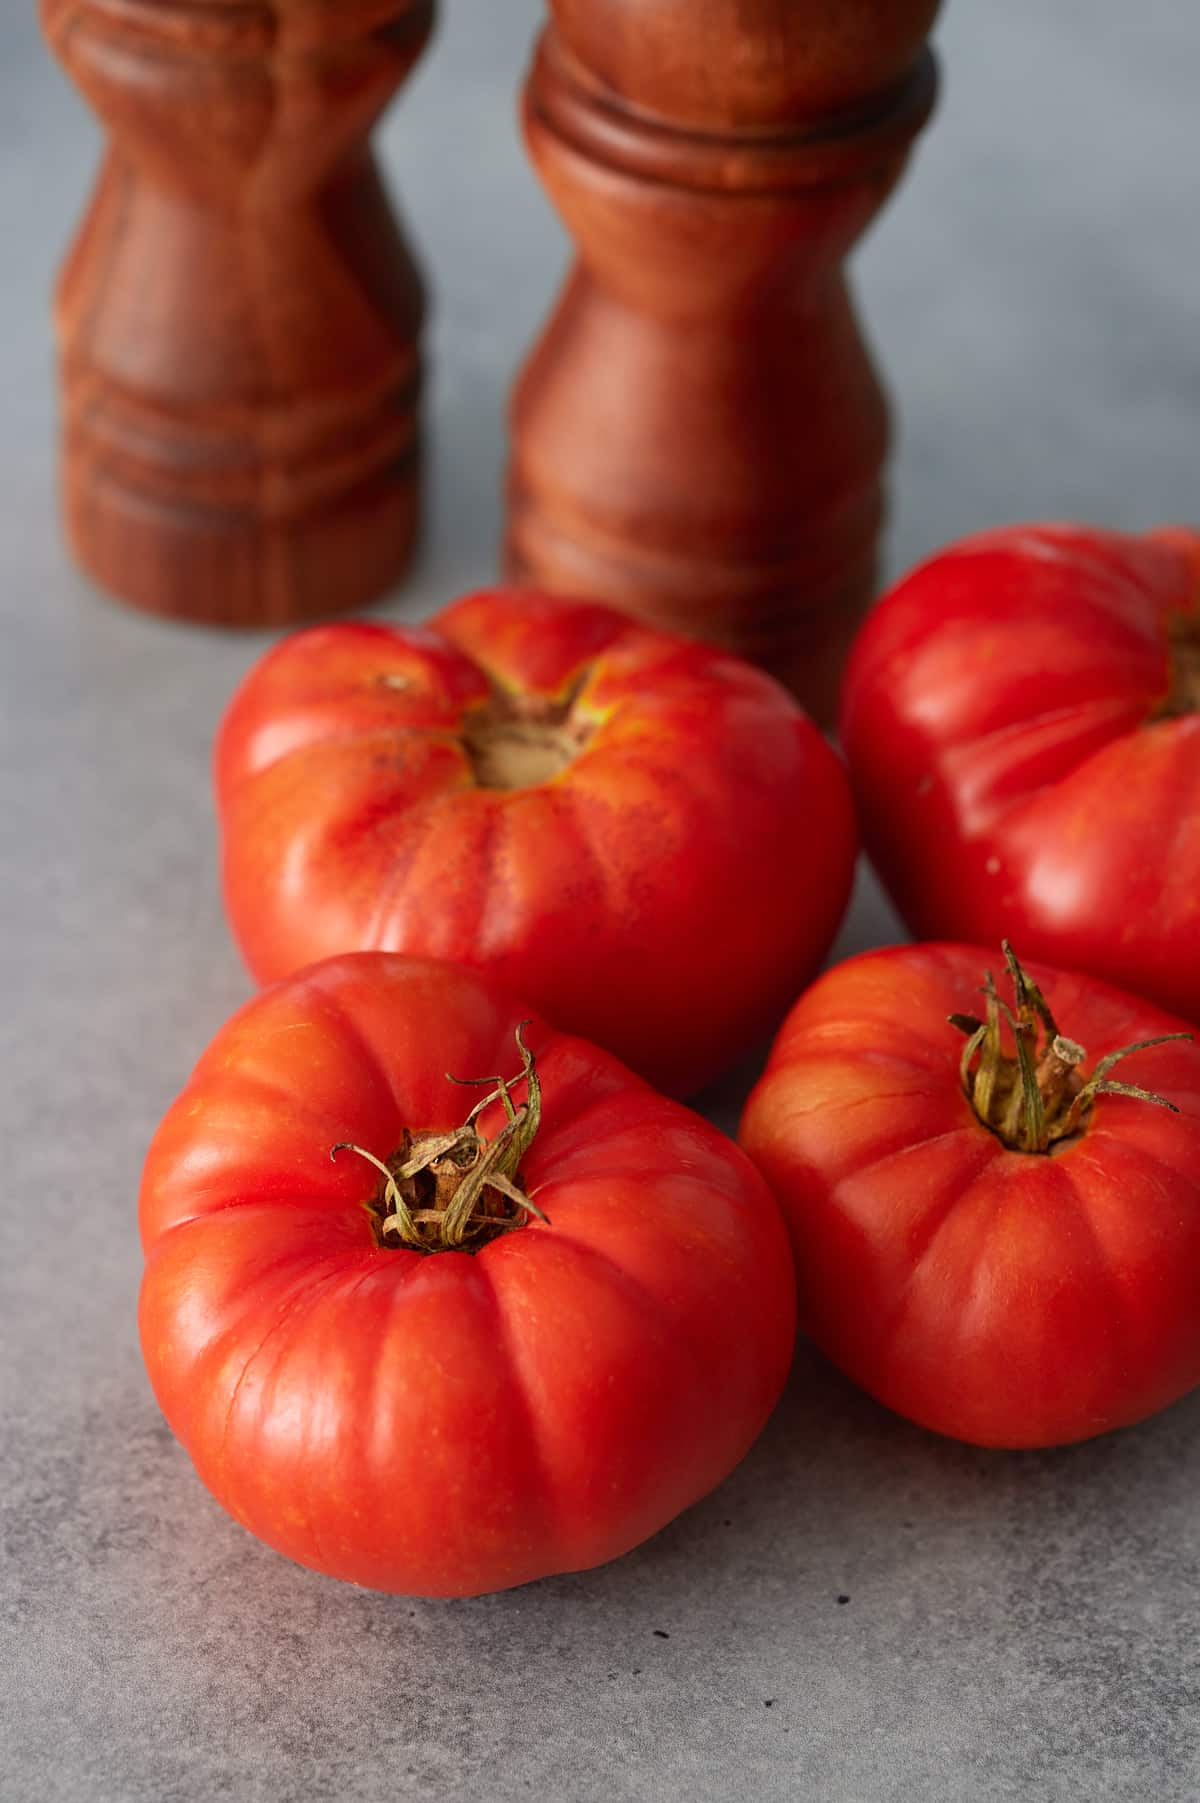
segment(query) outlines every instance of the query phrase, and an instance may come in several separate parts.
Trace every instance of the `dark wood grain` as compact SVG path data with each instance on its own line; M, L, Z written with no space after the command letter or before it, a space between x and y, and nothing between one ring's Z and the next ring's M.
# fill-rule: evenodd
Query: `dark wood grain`
M773 667L822 717L828 717L845 646L874 588L888 424L885 400L858 326L842 269L845 256L889 196L935 97L934 63L924 44L938 0L551 0L552 19L538 47L523 99L525 136L538 173L578 246L578 261L513 393L505 564L512 577L611 600L659 624L703 635Z
M420 54L433 24L433 0L41 0L42 23L50 43L110 134L98 186L59 283L56 313L62 380L64 509L69 537L80 562L101 586L135 605L165 614L240 626L291 621L361 605L386 590L406 568L417 523L421 281L385 193L368 144L370 129Z

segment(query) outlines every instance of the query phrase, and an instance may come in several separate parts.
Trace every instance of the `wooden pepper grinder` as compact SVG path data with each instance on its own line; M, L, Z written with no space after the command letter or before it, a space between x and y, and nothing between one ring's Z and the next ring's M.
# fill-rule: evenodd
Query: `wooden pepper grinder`
M526 138L539 175L578 244L579 260L513 395L506 566L513 578L609 600L664 626L704 636L762 662L790 683L820 717L829 717L845 645L874 589L887 409L856 323L841 262L893 188L935 95L935 65L925 43L939 0L550 0L552 19L538 46L523 100Z
M360 605L384 591L404 569L414 540L417 497L417 407L422 288L367 143L373 124L422 51L433 24L433 0L41 0L42 25L57 55L103 119L111 139L98 187L59 284L57 311L64 409L63 484L67 528L79 560L106 590L152 611L237 626L284 622Z

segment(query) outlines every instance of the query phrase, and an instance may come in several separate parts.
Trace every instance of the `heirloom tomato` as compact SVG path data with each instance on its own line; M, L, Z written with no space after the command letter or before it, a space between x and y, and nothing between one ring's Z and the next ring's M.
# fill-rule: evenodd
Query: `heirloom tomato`
M531 1018L479 974L431 961L364 952L328 961L259 994L218 1035L159 1129L145 1164L140 1214L146 1259L139 1318L144 1357L159 1404L206 1485L239 1523L287 1556L332 1576L389 1591L445 1596L481 1593L609 1560L642 1541L715 1486L739 1461L769 1416L790 1365L795 1283L778 1207L744 1153L696 1115L659 1095L607 1053Z
M662 1088L685 1095L715 1075L769 1029L825 954L846 904L856 847L849 786L839 760L791 698L769 676L708 647L645 629L611 610L502 589L460 601L422 630L340 623L287 638L256 667L233 700L220 734L216 762L226 907L251 971L262 982L343 950L384 949L450 959L486 970L568 1029L602 1043Z
M1094 979L1031 965L1026 975L1006 948L1010 972L1000 987L984 975L986 952L954 945L924 945L866 953L820 978L789 1016L744 1116L740 1140L767 1178L784 1210L797 1261L801 1329L847 1374L898 1413L947 1436L994 1447L1034 1447L1080 1440L1148 1416L1200 1384L1200 1051L1175 1018Z
M993 942L1007 931L1024 951L1107 978L1196 1019L1200 1011L1200 534L1167 529L1146 538L1063 526L1005 529L967 540L920 567L879 604L857 641L844 688L842 730L868 851L915 936Z

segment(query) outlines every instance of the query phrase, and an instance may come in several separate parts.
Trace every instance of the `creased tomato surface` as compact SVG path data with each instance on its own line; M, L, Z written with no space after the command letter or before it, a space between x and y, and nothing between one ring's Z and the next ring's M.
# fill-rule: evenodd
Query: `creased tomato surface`
M254 976L265 983L319 958L349 950L386 949L451 959L486 970L565 1027L605 1045L663 1089L686 1095L727 1067L774 1023L826 953L847 902L856 848L852 806L842 764L789 696L764 673L704 646L648 630L607 609L502 589L465 599L421 630L366 624L329 626L288 638L256 667L233 700L219 738L216 767L227 913Z
M1200 603L1200 536L1180 530L1142 538L1076 526L1009 528L964 541L921 566L880 603L859 637L843 689L842 731L868 851L915 936L994 943L1006 933L1028 954L1092 972L1200 1019Z
M262 993L229 1022L206 1053L152 1142L140 1197L146 1263L139 1324L148 1371L165 1415L215 1497L250 1531L305 1566L383 1590L432 1595L476 1594L607 1561L643 1540L715 1486L747 1451L774 1405L790 1362L795 1319L791 1257L777 1207L745 1155L703 1120L660 1096L606 1053L534 1020L525 1034L540 1077L544 1114L519 1178L550 1224L532 1220L471 1250L419 1252L380 1239L377 1173L358 1155L330 1150L346 1140L387 1161L410 1132L454 1127L481 1092L447 1080L519 1072L515 1032L525 1013L476 973L380 953L334 959ZM497 1100L479 1120L484 1136L500 1132L506 1117Z
M978 1014L983 970L998 959L980 948L930 944L869 952L819 979L790 1014L745 1112L740 1140L771 1184L787 1219L797 1263L801 1328L843 1370L892 1409L940 1433L990 1446L1030 1447L1078 1440L1140 1420L1200 1384L1200 1048L1179 1040L1128 1055L1111 1075L1158 1093L1180 1111L1124 1095L1100 1094L1079 1133L1039 1155L1011 1149L977 1117L960 1075L964 1040L946 1021L951 1013ZM1119 1047L1183 1030L1180 1021L1094 979L1031 965L1063 1033L1077 1043L1084 1075Z

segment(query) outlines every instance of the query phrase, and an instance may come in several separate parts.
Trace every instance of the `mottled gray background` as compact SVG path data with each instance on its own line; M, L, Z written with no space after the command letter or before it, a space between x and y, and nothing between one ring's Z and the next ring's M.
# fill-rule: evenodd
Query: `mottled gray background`
M998 1458L940 1443L901 1424L802 1354L790 1392L754 1454L719 1493L619 1565L469 1604L412 1603L355 1592L296 1569L246 1537L205 1495L156 1414L135 1346L135 1187L147 1137L198 1051L247 988L218 914L206 764L214 718L258 643L153 623L98 600L68 566L55 526L47 289L85 194L97 142L89 119L40 51L28 0L9 0L0 32L0 849L0 1110L5 1177L0 1252L5 1519L0 1794L23 1803L325 1798L834 1799L1194 1799L1200 1796L1196 1635L1200 1397L1141 1429L1066 1453ZM1000 518L1072 514L1131 525L1195 513L1200 409L1196 153L1200 25L1192 0L953 0L940 39L948 77L943 107L899 198L857 262L859 288L902 415L891 553L897 567L949 536ZM397 608L414 617L488 575L496 534L502 395L563 263L563 240L517 149L511 99L538 11L534 0L449 0L440 38L381 137L436 289L432 518L421 568ZM842 949L891 934L890 917L865 885Z

